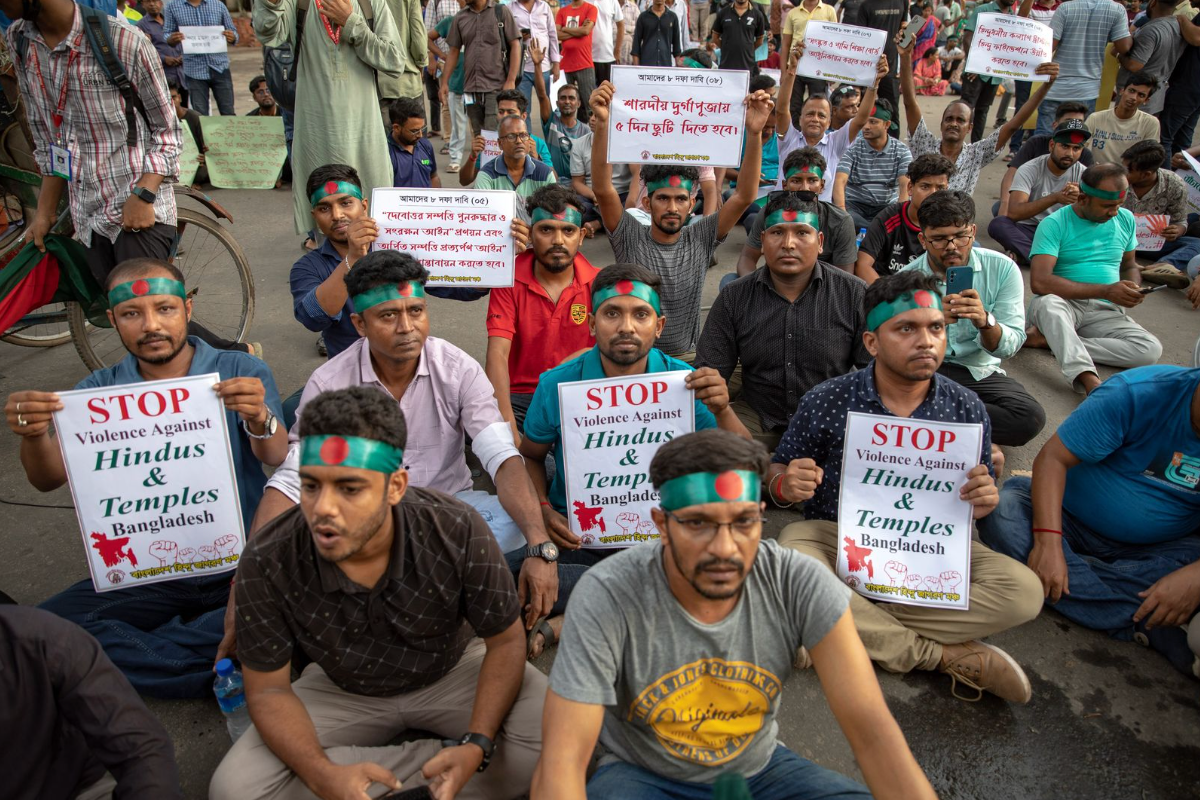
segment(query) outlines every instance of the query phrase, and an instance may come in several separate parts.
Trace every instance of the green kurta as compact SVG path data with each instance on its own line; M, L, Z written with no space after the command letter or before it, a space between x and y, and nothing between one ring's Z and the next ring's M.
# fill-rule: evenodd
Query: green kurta
M380 74L379 79L379 90L382 97L388 99L407 97L423 98L424 88L421 73L427 62L428 56L428 40L420 0L377 0L387 4L405 42L406 58L403 74L390 76Z
M297 234L309 230L313 224L305 185L312 170L325 164L340 163L354 167L360 176L366 198L375 187L391 187L393 177L375 82L375 71L401 73L407 56L387 2L373 1L374 31L367 25L357 0L352 0L354 9L341 32L340 44L333 44L314 5L307 11L297 79L294 135L292 148L294 221ZM253 23L256 35L265 46L279 46L294 39L296 0L254 0Z

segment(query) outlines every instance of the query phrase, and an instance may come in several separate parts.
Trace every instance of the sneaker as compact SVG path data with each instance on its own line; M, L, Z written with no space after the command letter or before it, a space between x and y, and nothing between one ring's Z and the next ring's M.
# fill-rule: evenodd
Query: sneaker
M327 357L327 348L323 336L320 336L316 343L316 348L319 356L323 357Z
M460 165L456 163L452 163L447 167L447 171L451 173L457 173L460 169Z
M1188 644L1194 655L1192 670L1194 676L1200 679L1200 613L1197 613L1186 626L1182 626L1187 632L1187 638Z
M1024 704L1029 702L1033 693L1028 678L1016 661L1001 649L979 641L972 641L954 645L944 645L941 663L938 670L952 677L952 693L956 698L971 702L978 701L986 691L1010 702ZM957 687L960 683L976 691L976 696L972 697L958 694Z
M1157 264L1142 269L1141 275L1144 283L1159 285L1165 285L1172 289L1181 290L1185 289L1189 286L1190 281L1186 274L1167 264Z

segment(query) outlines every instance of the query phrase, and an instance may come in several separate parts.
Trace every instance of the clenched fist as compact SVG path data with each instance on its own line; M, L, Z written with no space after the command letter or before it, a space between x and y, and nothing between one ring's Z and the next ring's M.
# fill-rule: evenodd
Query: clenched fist
M793 459L787 466L782 478L777 483L775 491L782 500L789 503L805 502L812 498L823 479L823 470L812 458Z

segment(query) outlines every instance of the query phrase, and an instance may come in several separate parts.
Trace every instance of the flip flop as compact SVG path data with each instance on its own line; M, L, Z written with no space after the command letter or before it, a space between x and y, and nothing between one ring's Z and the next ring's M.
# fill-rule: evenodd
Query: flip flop
M540 633L543 637L543 646L540 654L544 654L547 648L556 644L558 640L552 628L547 621L548 617L544 616L538 619L533 627L530 631L527 638L527 659L534 659L533 649L536 636Z

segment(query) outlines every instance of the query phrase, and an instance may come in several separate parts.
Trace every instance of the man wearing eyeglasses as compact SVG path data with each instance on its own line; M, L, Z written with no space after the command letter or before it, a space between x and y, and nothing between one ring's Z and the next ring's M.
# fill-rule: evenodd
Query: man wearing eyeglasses
M531 157L529 153L534 152L534 144L528 133L525 120L518 116L506 116L499 121L498 144L502 155L491 160L480 169L472 188L516 191L519 199L516 205L518 216L528 224L531 219L523 201L543 187L557 183L554 171L550 166Z
M946 356L938 373L975 392L985 404L992 426L992 440L996 445L1021 446L1033 439L1046 423L1045 411L1020 382L1006 375L1000 361L1014 355L1026 341L1023 282L1015 262L998 251L973 247L976 229L974 201L965 191L951 190L936 193L925 200L918 213L921 229L919 236L926 252L904 267L903 271L917 271L937 277L939 291L947 293L947 269L967 267L971 270L967 288L953 291L944 297L944 315L947 332Z

